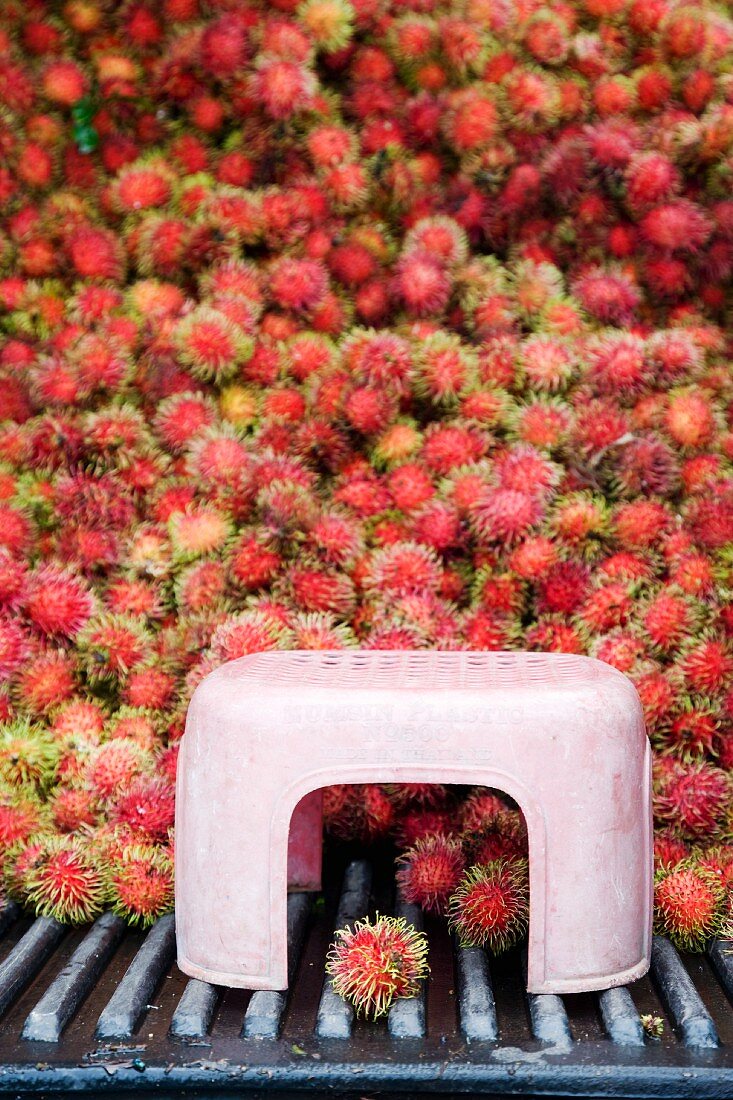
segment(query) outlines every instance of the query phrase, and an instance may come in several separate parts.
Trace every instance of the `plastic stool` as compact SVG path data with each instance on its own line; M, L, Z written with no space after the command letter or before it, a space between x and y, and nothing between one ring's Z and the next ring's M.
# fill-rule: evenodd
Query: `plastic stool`
M225 664L201 682L190 703L179 763L176 810L176 918L179 967L187 974L212 983L254 989L287 988L286 896L289 882L294 886L319 887L321 842L319 790L329 784L423 782L485 785L505 791L522 809L528 829L530 864L529 991L558 993L594 990L628 983L646 972L650 963L653 884L650 751L638 695L628 678L602 662L578 656L509 652L292 651L257 654Z

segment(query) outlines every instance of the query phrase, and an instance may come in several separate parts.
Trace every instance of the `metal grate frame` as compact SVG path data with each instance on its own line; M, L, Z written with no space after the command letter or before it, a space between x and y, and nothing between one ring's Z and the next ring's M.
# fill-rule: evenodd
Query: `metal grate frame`
M295 1093L305 1090L366 1097L397 1093L650 1097L733 1097L733 941L717 941L705 956L681 956L667 940L655 939L651 974L630 986L597 994L557 996L525 994L521 951L495 960L479 949L458 949L441 922L423 920L430 943L431 976L421 997L397 1003L386 1020L374 1025L359 1021L324 980L324 959L335 929L368 912L398 912L420 926L423 913L396 897L388 861L350 860L346 851L329 862L334 873L322 900L303 894L290 894L288 908L291 985L288 993L220 989L186 977L176 968L174 917L163 917L146 933L127 930L119 918L107 912L90 928L70 930L46 918L31 919L10 904L0 919L0 1093L155 1092L157 1096ZM663 1017L666 1026L661 1041L645 1039L639 1016L646 1011Z

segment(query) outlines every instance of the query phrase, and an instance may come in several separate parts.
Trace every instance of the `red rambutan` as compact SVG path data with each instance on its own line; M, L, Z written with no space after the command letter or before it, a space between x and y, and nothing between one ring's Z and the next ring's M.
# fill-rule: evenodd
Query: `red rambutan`
M680 949L686 951L701 951L708 940L719 933L722 923L725 891L714 873L699 866L693 860L689 859L675 865L659 867L655 876L654 900L656 932L666 936Z
M462 946L476 946L487 947L497 955L513 946L525 935L528 925L529 911L528 870L526 860L497 860L484 865L473 866L464 875L449 904L449 925L456 934Z
M327 957L326 969L332 980L334 991L353 1004L358 1015L375 1018L385 1014L395 999L417 996L420 981L424 980L428 971L426 959L428 948L426 937L417 931L402 918L377 916L373 924L368 918L354 922L354 926L337 930L336 939Z

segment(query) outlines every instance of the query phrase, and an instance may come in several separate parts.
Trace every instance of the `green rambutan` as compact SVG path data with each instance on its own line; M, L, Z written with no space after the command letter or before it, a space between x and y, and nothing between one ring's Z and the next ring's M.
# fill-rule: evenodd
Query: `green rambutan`
M15 787L25 787L42 790L49 786L55 775L59 757L58 745L45 727L32 724L28 718L20 718L3 726L0 732L0 781Z

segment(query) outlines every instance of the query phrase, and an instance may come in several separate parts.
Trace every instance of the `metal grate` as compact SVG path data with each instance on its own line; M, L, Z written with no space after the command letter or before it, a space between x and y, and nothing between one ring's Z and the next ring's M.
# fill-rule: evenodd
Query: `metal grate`
M631 986L596 994L557 996L525 994L520 951L495 959L478 949L459 949L440 922L424 918L430 945L431 976L421 997L397 1003L386 1020L375 1025L360 1021L324 980L324 958L335 928L367 913L397 911L419 926L423 914L395 895L388 861L348 861L344 852L331 861L333 876L322 903L303 893L290 895L288 907L291 986L288 993L220 989L185 977L176 968L173 917L161 918L147 934L128 930L114 914L105 914L91 928L70 930L47 918L31 919L11 904L0 918L0 1092L155 1091L159 1096L200 1093L325 1091L362 1096L391 1093L688 1097L733 1097L733 941L717 941L706 956L681 956L668 941L655 939L651 974ZM645 1039L639 1016L646 1011L663 1017L666 1025L661 1041Z

